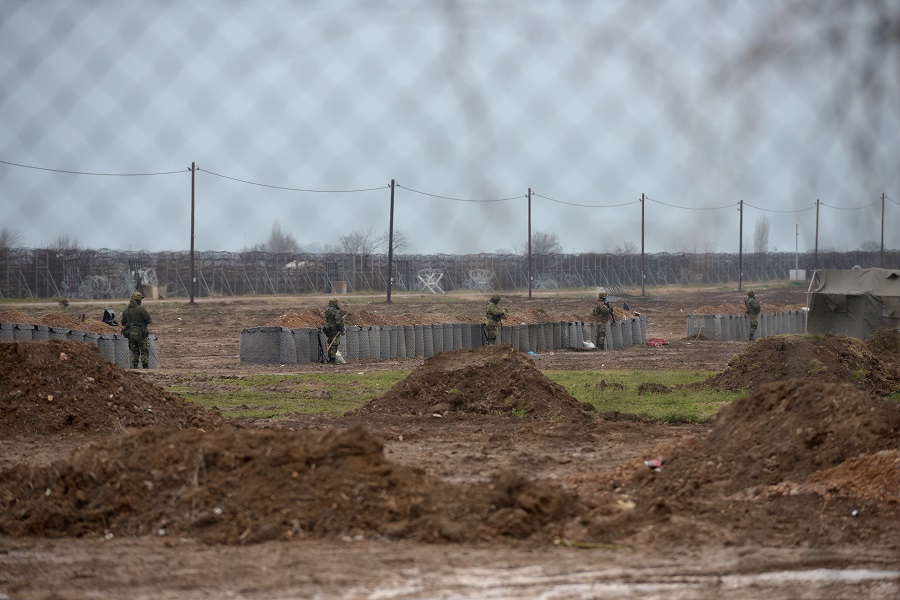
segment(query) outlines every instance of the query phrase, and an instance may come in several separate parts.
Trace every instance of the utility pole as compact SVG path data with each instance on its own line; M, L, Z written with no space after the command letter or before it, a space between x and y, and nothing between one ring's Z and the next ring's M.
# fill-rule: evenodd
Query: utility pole
M885 200L885 195L883 192L881 200L882 201L881 222L881 236L880 257L879 264L880 268L884 268L884 234Z
M386 303L390 304L393 278L392 273L393 247L393 234L394 212L395 184L395 180L391 179L390 187L391 191L390 196L390 207L388 253L388 271L387 294Z
M645 297L645 194L642 192L641 201L641 285L641 296Z
M190 243L190 284L189 303L194 305L195 293L194 289L196 281L195 273L194 258L195 228L195 177L197 166L195 162L192 162L190 170L192 175L191 182L191 220Z
M739 218L739 272L738 291L742 291L742 274L743 276L742 267L742 234L743 214L742 210L743 206L743 200L740 200L738 209L740 217Z
M818 267L817 265L818 253L819 222L819 211L820 201L818 198L816 201L816 222L815 235L814 258L814 271L817 271Z
M799 249L798 251L799 246L798 242L799 238L799 222L795 222L795 277L797 272L799 269Z
M532 190L529 186L527 195L528 201L528 223L527 262L528 293L528 298L532 299L532 261L531 224L531 206Z

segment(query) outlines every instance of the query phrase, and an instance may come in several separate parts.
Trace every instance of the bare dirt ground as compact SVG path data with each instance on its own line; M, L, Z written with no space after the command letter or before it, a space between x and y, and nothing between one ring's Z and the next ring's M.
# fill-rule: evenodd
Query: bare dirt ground
M900 595L900 469L898 404L878 397L900 381L897 365L877 351L851 341L812 345L795 338L774 338L753 344L685 338L687 314L739 307L744 295L734 291L671 288L625 301L648 319L648 337L664 337L669 345L604 352L553 352L529 359L513 351L450 352L430 360L363 361L345 365L242 365L238 359L240 331L295 314L315 318L329 297L209 299L147 302L159 340L160 370L123 371L79 347L0 343L0 537L0 593L12 598L770 598L886 598ZM412 374L386 395L344 417L229 422L191 406L159 387L171 381L208 388L218 378L270 372L364 372L379 369L408 369ZM631 417L593 414L540 374L545 369L656 369L705 369L721 372L713 384L728 389L738 376L759 385L710 424L669 425ZM389 306L382 297L344 297L341 304L360 323L479 321L488 296L441 297L397 294ZM588 319L593 298L588 292L504 296L512 321ZM120 314L126 303L72 303L67 307L24 303L0 305L0 310L96 321L108 305ZM755 289L765 312L805 305L803 288ZM827 381L789 379L808 372L812 361L839 376ZM659 470L643 464L654 457L664 461ZM880 341L896 351L895 338Z

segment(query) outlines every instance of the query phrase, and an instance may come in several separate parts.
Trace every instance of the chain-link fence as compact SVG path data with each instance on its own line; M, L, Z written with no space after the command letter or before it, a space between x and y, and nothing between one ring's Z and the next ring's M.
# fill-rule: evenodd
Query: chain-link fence
M386 255L196 252L192 263L189 252L142 253L121 251L76 251L64 254L44 249L0 250L0 298L124 298L136 289L156 286L160 297L181 298L189 296L193 272L195 296L221 296L363 292L381 293L387 290L389 271ZM641 255L569 254L532 256L531 270L526 257L519 255L398 255L390 271L394 290L437 294L462 291L527 291L530 273L534 290L604 287L616 293L642 286L717 284L757 281L787 280L796 266L801 270L879 266L883 256L878 252L812 254L769 253L764 255L706 254L648 254L642 262ZM891 251L884 254L887 268L900 268L900 251Z
M391 221L401 241L398 254L522 254L529 230L552 234L554 254L634 254L640 241L640 196L648 194L647 252L734 253L735 204L747 201L746 233L760 217L772 215L761 252L811 247L815 229L823 249L843 251L878 242L885 219L885 248L896 248L900 142L900 4L883 0L860 2L788 0L778 3L689 0L654 2L521 2L508 0L427 2L342 0L250 3L110 0L28 2L0 1L0 199L9 247L110 248L158 252L167 249L300 251L312 254L378 254L384 247L348 248L349 241L382 238ZM537 287L595 279L596 267L534 276ZM352 289L376 287L383 275L330 258L353 276L341 275ZM448 269L442 284L489 286L477 267ZM521 276L499 257L491 267L498 287L521 286ZM251 286L226 278L208 287L280 288L286 276ZM410 259L409 271L398 265L402 285L413 287L422 261ZM817 222L812 209L817 198L834 209ZM393 215L388 183L398 181ZM277 224L288 247L273 243ZM882 194L887 194L887 218L881 216ZM525 206L527 190L533 190L531 212ZM110 294L125 283L109 280Z

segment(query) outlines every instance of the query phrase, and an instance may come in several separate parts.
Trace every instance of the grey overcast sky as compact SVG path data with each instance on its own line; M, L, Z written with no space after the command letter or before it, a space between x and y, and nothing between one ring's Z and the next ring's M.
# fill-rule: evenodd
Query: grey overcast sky
M761 216L770 220L769 250L812 249L819 198L819 249L851 250L881 237L881 194L887 194L885 247L900 248L900 2L658 0L600 1L511 0L381 1L343 0L265 1L0 0L0 214L2 226L20 232L24 246L43 246L72 235L83 248L186 250L190 245L192 161L196 161L196 249L234 251L267 241L274 222L312 251L337 245L343 233L389 227L390 179L397 180L394 227L406 235L411 253L477 253L519 249L528 235L527 189L532 188L532 230L556 233L565 252L611 251L625 244L641 247L641 194L645 194L647 251L738 251L739 201L744 200L744 249L752 252L754 227Z

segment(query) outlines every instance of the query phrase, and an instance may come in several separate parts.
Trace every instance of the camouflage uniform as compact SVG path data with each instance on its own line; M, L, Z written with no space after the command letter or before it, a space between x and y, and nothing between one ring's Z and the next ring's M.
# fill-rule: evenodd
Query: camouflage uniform
M761 309L760 302L755 298L755 294L753 290L749 290L747 293L747 297L745 300L745 313L749 319L749 340L753 342L755 333L758 326L758 319Z
M483 323L483 327L487 345L495 345L501 326L501 322L507 315L507 309L499 307L500 296L495 294L491 298L486 309L485 319Z
M597 328L595 344L597 349L604 349L606 336L606 324L613 319L613 312L611 307L606 301L606 293L600 292L598 295L598 299L592 313L597 321Z
M336 362L336 354L338 350L340 342L340 338L345 330L344 321L345 314L339 307L338 301L333 299L329 301L328 305L325 312L326 323L323 330L327 337L328 349L328 354L327 359L330 364Z
M129 304L122 314L122 333L128 340L129 348L131 352L131 368L138 368L139 362L144 369L149 368L149 335L148 326L152 320L146 308L141 305L143 294L136 292L131 296Z

